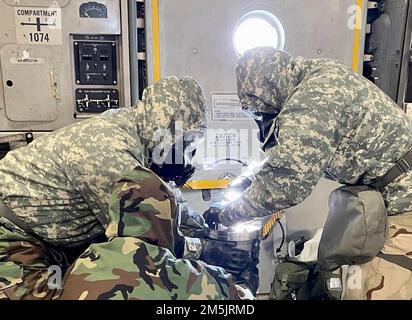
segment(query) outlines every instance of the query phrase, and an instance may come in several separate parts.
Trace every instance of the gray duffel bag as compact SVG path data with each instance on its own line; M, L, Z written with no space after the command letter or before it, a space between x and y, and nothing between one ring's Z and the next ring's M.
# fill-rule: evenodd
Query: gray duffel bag
M329 198L329 214L323 232L319 246L318 255L318 262L322 269L327 271L334 270L343 265L353 265L362 264L371 261L383 249L387 233L387 213L384 201L381 193L375 189L367 186L344 186L332 192Z

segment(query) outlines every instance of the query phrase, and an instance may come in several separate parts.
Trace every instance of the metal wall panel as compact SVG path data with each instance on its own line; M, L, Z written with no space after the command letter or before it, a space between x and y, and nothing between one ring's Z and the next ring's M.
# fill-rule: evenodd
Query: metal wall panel
M2 17L0 24L0 47L1 53L0 70L0 131L4 132L25 131L51 131L75 122L84 117L80 114L77 120L74 116L76 109L75 93L76 87L74 74L73 41L72 34L81 35L110 35L115 37L118 44L118 80L118 84L110 87L120 91L121 99L121 106L130 105L130 90L127 0L118 1L100 0L96 1L80 0L63 0L57 1L49 0L33 1L25 0L17 1L5 0L0 2L0 10ZM21 43L24 38L16 36L16 23L21 29L20 23L15 18L15 10L18 7L36 10L44 8L58 8L61 12L61 31L61 43L57 41L51 45L47 43ZM100 4L107 8L107 18L103 19L95 18L80 17L80 6L86 3L92 5ZM12 59L21 59L27 51L30 58L40 58L42 67L30 64L13 64ZM26 18L28 23L36 24L36 18ZM13 80L14 87L7 86L8 80ZM11 71L14 79L8 79ZM14 46L14 50L10 51L10 46ZM38 74L35 70L42 70ZM42 31L44 26L39 26Z
M398 92L399 86L403 86L400 82L405 34L407 20L409 0L387 0L381 3L382 12L378 18L371 23L371 33L367 38L365 51L373 56L373 61L366 64L365 71L368 71L365 75L396 102L398 101ZM401 108L404 105L400 104Z
M399 85L398 98L398 104L402 107L404 107L408 114L408 115L412 115L412 75L411 71L412 61L412 5L409 0L406 14L407 18L405 34L403 47L401 69Z

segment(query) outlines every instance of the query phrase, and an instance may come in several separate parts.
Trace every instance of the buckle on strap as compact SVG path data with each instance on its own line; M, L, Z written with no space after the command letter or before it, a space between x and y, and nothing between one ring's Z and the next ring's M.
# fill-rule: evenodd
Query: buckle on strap
M281 281L281 291L287 291L289 290L288 285L288 274L283 274Z
M411 168L410 164L403 158L399 160L396 165L397 165L397 167L403 172L401 173L405 173L408 172Z

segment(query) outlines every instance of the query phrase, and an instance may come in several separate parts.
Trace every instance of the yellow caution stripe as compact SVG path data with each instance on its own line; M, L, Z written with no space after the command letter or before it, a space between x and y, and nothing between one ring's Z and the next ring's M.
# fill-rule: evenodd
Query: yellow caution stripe
M359 67L360 59L363 55L363 52L361 55L360 49L361 45L362 13L363 0L356 0L356 17L354 29L354 40L353 49L352 68L355 72L359 72Z
M263 227L262 230L262 238L266 238L272 230L277 222L278 221L283 217L283 213L281 212L279 212L272 215Z
M159 0L152 0L152 22L153 44L153 64L154 78L154 82L158 82L161 78L160 63L160 34L159 11Z
M226 180L192 180L185 184L184 188L186 189L197 190L218 189L224 189L228 187L228 186L232 181L233 180L228 180L224 179Z

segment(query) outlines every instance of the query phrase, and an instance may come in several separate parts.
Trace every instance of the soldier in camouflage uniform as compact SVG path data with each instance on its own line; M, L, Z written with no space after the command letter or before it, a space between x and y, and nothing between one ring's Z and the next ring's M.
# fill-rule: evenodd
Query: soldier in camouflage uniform
M110 221L108 210L109 200L115 184L126 172L130 172L137 166L150 167L152 161L151 154L160 143L155 135L158 130L175 130L177 121L181 123L181 134L203 131L207 128L207 108L201 88L193 79L186 77L180 79L171 76L146 89L142 101L133 107L110 111L88 120L61 129L37 139L27 147L10 152L0 163L0 298L19 299L56 299L60 293L60 289L51 289L47 284L50 275L49 266L56 265L67 267L92 243L106 241L105 233ZM170 144L175 143L177 133L166 142ZM124 241L118 238L114 243Z
M177 227L179 223L179 208L176 204L174 193L161 179L148 169L138 167L117 183L110 201L109 214L111 220L105 233L110 242L92 245L79 258L68 273L61 299L99 300L104 299L160 299L164 300L211 299L240 299L253 298L246 285L235 284L231 275L221 268L210 266L200 261L176 258L183 256L185 242Z
M412 125L403 111L383 92L372 83L336 60L293 58L288 53L270 48L258 48L249 51L241 58L236 69L238 81L238 92L242 107L254 117L261 130L261 140L267 157L250 187L236 200L217 213L206 212L206 221L217 220L227 225L244 220L267 216L277 211L295 206L309 196L322 176L344 184L370 184L383 175L412 148ZM401 254L411 258L412 228L412 169L387 186L383 191L392 230L404 230L401 236L392 237L385 248L385 253ZM382 264L378 269L386 278L388 271L393 274L388 279L396 278L397 289L385 291L387 284L375 279L374 293L370 297L412 298L412 281L411 272L393 264L388 268L378 259L371 263L375 266ZM363 267L371 269L372 265Z
M395 264L380 257L375 257L371 262L360 265L353 269L347 280L346 286L346 290L343 296L345 300L408 300L412 300L412 270L400 267ZM389 234L382 252L383 254L404 256L412 260L412 214L408 213L389 217Z

